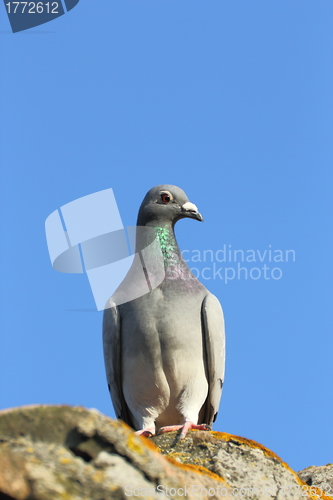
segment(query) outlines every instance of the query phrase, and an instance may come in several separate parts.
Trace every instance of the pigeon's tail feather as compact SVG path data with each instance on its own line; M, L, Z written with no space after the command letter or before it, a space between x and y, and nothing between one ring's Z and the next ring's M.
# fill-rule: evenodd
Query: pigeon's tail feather
M119 418L135 430L137 430L133 423L131 415L129 410L125 401L123 401L121 414Z
M122 420L136 431L132 416L125 400L122 388L121 358L122 338L121 331L122 327L122 323L119 309L110 298L108 305L104 312L103 325L103 339L105 364L108 386L117 418Z
M202 316L203 336L205 349L205 353L209 391L205 402L202 409L204 413L202 422L210 425L215 421L218 410L221 397L224 378L225 362L225 344L224 321L223 312L220 304L217 298L213 295L209 293L205 298L202 305Z

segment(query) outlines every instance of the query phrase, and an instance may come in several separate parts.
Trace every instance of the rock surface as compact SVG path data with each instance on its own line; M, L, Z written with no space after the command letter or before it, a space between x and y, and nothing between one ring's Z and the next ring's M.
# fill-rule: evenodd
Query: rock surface
M0 412L0 499L35 500L101 500L135 498L162 498L156 491L169 492L169 498L182 498L186 485L197 485L197 491L186 491L188 498L198 498L196 492L210 490L212 494L209 498L219 498L218 489L225 486L219 477L207 471L187 466L182 466L162 456L152 443L144 438L136 436L128 426L120 421L114 421L104 416L95 410L88 410L79 407L35 406L21 408ZM231 492L225 487L225 498L231 499Z
M271 498L279 500L329 498L319 494L318 490L300 480L296 474L273 453L257 443L224 433L197 431L190 431L184 441L176 442L176 433L171 433L148 439L136 436L126 424L109 419L95 410L89 410L79 407L55 406L30 406L0 412L0 500L100 500L138 498L154 499L161 498L231 499L238 498L262 500ZM159 452L153 442L161 448Z
M185 464L201 465L222 478L231 489L233 497L238 497L256 500L272 498L278 500L313 498L331 498L324 495L321 490L303 482L296 473L273 452L256 442L241 437L218 432L190 431L185 439L177 443L175 433L152 437L152 440L164 455L171 457Z
M315 486L321 490L327 495L333 495L333 464L328 464L324 466L312 466L298 472L299 477L306 483L311 486Z

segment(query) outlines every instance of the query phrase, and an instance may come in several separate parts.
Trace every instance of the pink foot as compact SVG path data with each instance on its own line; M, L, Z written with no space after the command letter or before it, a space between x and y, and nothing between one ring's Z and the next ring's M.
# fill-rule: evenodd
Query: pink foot
M163 434L163 433L175 431L183 428L183 425L175 425L171 426L168 426L162 427L158 430L158 434Z
M155 433L155 429L151 428L147 428L135 432L136 435L138 435L146 437L150 437L154 435Z
M188 431L188 430L192 429L210 431L211 429L210 425L204 424L194 424L194 423L190 421L186 421L184 425L180 425L166 426L159 429L158 434L160 434L177 430L182 429L182 430L178 437L178 441L185 438Z

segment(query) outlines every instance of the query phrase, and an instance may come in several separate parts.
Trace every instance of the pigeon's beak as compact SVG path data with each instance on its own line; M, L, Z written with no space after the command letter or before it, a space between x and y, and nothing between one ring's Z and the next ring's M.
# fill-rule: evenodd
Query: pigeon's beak
M198 211L197 206L190 202L186 202L181 208L183 216L183 217L187 217L195 219L199 221L203 221L203 217L202 216Z

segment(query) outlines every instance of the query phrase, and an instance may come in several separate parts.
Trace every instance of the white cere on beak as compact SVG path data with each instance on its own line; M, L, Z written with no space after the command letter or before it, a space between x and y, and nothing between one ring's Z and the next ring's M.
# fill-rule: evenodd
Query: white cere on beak
M187 210L185 211L198 212L198 210L196 206L195 204L194 206L194 204L190 202L186 202L182 207L182 209Z

